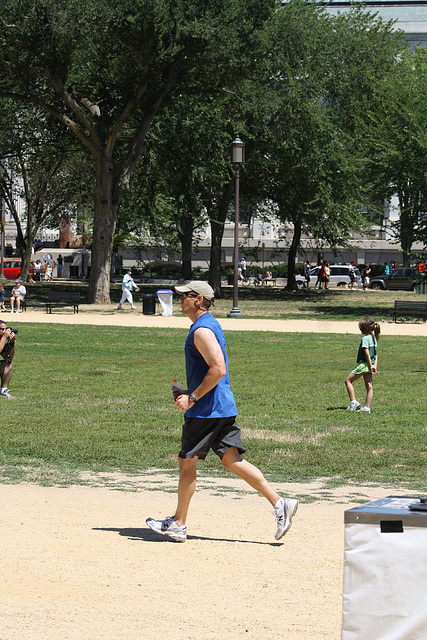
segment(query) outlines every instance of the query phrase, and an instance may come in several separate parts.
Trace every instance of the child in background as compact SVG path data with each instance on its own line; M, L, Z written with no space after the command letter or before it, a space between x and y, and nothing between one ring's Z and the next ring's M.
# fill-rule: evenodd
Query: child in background
M0 283L0 311L6 311L6 308L4 304L4 299L5 293L4 284L2 283Z
M350 403L348 410L354 411L359 409L360 404L356 399L353 385L354 381L363 376L367 393L364 407L359 410L363 412L371 413L370 407L373 396L372 374L377 373L378 358L377 353L377 342L380 336L380 325L370 317L366 317L361 319L358 325L362 335L357 357L357 365L345 380L345 384L350 398Z

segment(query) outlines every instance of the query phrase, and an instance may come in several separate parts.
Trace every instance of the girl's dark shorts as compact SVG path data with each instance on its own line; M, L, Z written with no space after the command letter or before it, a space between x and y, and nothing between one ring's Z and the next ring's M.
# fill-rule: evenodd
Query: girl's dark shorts
M246 450L242 445L240 430L235 421L235 416L223 418L186 418L183 426L181 444L181 450L178 454L180 458L192 458L196 456L203 461L211 448L221 459L224 453L231 447L236 447L240 454L244 453Z

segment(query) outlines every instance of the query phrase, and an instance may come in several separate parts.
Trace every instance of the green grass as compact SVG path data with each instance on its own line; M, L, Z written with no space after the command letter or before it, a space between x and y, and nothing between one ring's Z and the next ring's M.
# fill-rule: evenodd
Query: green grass
M346 411L348 400L343 380L354 365L359 338L352 335L290 334L233 331L228 334L231 379L249 459L276 481L307 481L320 477L330 479L331 485L353 481L357 483L389 483L422 491L427 491L427 429L425 391L427 373L425 338L384 336L379 343L380 373L375 377L373 411L370 416ZM186 330L102 327L67 325L31 325L15 323L19 330L11 389L18 399L1 402L0 451L0 482L15 482L23 479L43 483L78 481L79 472L117 470L131 474L154 468L175 470L182 418L171 401L170 381L174 376L184 383L183 346ZM203 467L211 473L222 473L221 464L212 453ZM358 398L364 400L363 382L358 381Z

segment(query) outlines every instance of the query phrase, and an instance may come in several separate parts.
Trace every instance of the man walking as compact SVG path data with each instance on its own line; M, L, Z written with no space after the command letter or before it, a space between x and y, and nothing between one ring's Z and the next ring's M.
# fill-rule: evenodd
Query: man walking
M190 503L196 487L196 467L198 459L204 460L211 448L220 458L225 468L239 476L266 498L274 508L273 514L277 523L275 537L278 541L289 529L298 507L298 501L290 498L281 498L264 477L259 469L240 456L247 450L242 446L240 430L236 423L237 411L233 394L230 387L226 341L220 324L208 311L214 300L214 292L208 283L201 281L191 281L186 285L174 287L180 295L181 312L193 322L185 343L185 355L188 390L175 400L176 408L185 412L180 451L178 455L179 469L178 504L174 515L163 520L146 519L147 525L153 530L178 542L185 542L187 535L187 516Z
M127 300L130 303L132 311L133 310L137 309L133 304L132 290L140 291L138 287L135 283L132 277L132 273L131 269L128 269L126 274L124 275L122 283L122 295L121 299L117 308L119 310L123 310L122 303Z
M310 271L311 267L310 260L311 259L307 258L304 264L304 269L305 287L308 288L309 288L310 282Z

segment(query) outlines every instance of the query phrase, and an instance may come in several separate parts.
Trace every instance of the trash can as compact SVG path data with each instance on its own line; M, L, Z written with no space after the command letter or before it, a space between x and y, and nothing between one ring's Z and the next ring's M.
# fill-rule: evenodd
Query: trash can
M416 284L416 290L417 294L419 294L423 295L427 294L427 280L423 281Z
M156 311L156 295L154 294L145 294L142 296L143 300L143 314L146 315L154 315Z
M70 265L69 270L70 274L70 278L77 279L78 279L79 275L78 273L79 271L79 267L76 265Z
M345 539L342 631L341 640L421 640L426 637L427 621L427 609L425 605L425 590L427 579L425 568L427 564L427 498L401 497L391 496L345 511Z
M173 291L169 289L160 289L156 291L161 306L163 310L162 315L165 316L171 316L173 312Z

